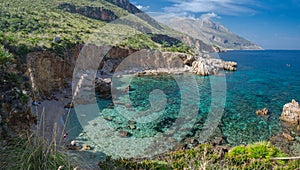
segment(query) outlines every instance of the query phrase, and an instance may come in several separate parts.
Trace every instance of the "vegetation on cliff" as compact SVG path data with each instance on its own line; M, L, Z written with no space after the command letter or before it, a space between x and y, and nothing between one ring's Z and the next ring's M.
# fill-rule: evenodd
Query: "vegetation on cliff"
M168 48L160 48L160 44L153 41L147 37L146 33L154 33L176 34L180 37L180 34L168 29L155 25L151 25L155 21L149 20L143 20L145 14L139 14L128 17L131 12L121 8L104 0L94 1L74 1L66 0L44 1L22 0L11 1L5 0L0 2L0 19L1 17L0 26L0 42L10 51L19 55L25 55L29 52L43 50L51 50L62 53L64 49L77 44L81 44L90 39L93 34L97 36L106 36L110 35L109 39L101 38L102 44L111 45L119 45L117 44L112 44L114 36L125 35L143 35L144 38L137 42L132 38L128 38L122 42L118 42L123 46L127 46L137 48L143 48L147 47L164 50L171 50ZM172 48L171 51L176 51L176 48ZM184 44L182 49L186 48ZM98 33L100 29L102 32ZM103 31L107 31L105 34Z

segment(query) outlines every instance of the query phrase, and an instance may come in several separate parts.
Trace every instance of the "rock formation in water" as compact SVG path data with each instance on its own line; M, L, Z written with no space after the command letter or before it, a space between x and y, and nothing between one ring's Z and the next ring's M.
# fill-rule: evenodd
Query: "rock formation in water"
M264 109L258 110L256 111L256 115L263 115L264 116L269 114L269 110L266 108L262 108Z
M297 103L294 99L289 103L285 104L283 107L283 111L281 117L280 117L282 129L282 132L271 137L270 140L272 144L278 147L285 152L290 154L293 155L298 156L300 153L300 149L299 151L300 145L300 123L299 125L300 119L300 107L298 101Z
M284 105L282 114L280 118L281 120L289 123L295 125L300 125L300 107L298 102L297 102L293 99L291 103L288 103Z

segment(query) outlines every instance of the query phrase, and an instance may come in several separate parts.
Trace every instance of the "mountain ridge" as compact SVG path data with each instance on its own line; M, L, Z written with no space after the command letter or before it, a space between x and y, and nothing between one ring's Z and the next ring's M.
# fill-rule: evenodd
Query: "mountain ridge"
M162 20L157 16L158 21L162 22L168 26L176 30L184 33L190 36L203 41L204 42L222 50L262 50L263 48L256 44L240 36L233 33L229 29L222 25L218 23L216 23L210 19L200 19L202 18L197 19L178 17L174 17L168 20L169 21Z

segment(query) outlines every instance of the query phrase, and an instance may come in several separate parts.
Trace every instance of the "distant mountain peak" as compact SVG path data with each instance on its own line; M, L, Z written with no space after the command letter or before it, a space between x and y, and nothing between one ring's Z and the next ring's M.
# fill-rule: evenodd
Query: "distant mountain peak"
M167 21L163 21L166 25L176 30L189 35L190 36L201 40L206 43L225 50L261 50L262 47L231 32L231 31L221 24L217 23L213 21L209 18L199 18L197 19L193 18L175 17Z

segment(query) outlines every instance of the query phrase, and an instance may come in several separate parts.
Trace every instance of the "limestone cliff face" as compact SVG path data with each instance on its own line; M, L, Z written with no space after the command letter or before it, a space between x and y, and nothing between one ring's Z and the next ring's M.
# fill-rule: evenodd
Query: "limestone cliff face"
M27 54L27 66L28 70L27 75L30 77L33 89L35 93L40 96L47 96L51 95L51 92L65 88L71 80L73 73L74 68L76 59L78 56L80 51L80 47L75 47L65 53L64 59L52 52L35 52Z
M176 52L164 52L156 50L142 50L138 51L133 49L126 49L118 47L112 47L104 58L100 66L100 74L112 74L116 71L137 72L149 70L166 69L175 69L188 71L202 76L212 75L216 74L221 70L236 71L237 62L230 62L224 61L220 59L216 59L211 57L207 54L200 53L194 56L188 54Z
M55 91L61 90L67 87L70 87L76 62L81 66L86 74L99 71L95 80L91 80L96 86L96 92L105 93L105 97L110 97L110 80L107 79L116 72L129 73L137 73L152 70L162 70L162 72L182 72L184 71L193 73L204 76L216 74L221 70L227 70L234 71L237 64L233 62L226 62L219 59L212 58L208 55L197 55L195 56L187 54L175 52L164 52L156 50L137 50L128 48L114 47L86 47L82 48L78 46L65 52L65 54L63 58L52 52L36 52L28 54L27 58L28 66L27 64L28 70L27 74L30 78L32 84L33 90L37 96L43 97L46 96L51 96L52 92ZM83 59L81 56L79 63L77 59L79 55L83 55ZM93 87L89 87L85 89L93 89ZM90 79L94 77L88 75ZM100 55L103 58L99 58ZM100 62L99 59L103 60ZM98 65L97 62L101 63Z
M73 4L68 3L64 3L59 5L59 8L71 13L77 13L90 18L97 19L103 21L109 22L114 20L118 18L113 11L106 9L102 7L81 6L76 6Z
M163 28L158 22L142 11L140 10L135 6L128 1L130 0L106 0L106 1L111 3L123 9L124 9L129 12L129 13L134 14L145 21L149 24L157 29L163 29ZM143 32L146 33L148 32Z
M143 12L141 11L135 6L130 3L129 0L106 0L106 1L118 6L119 7L124 9L131 13L136 14L134 13L139 13Z
M212 47L214 46L209 45L198 39L195 39L189 36L184 36L183 38L182 36L182 41L187 44L191 47L195 49L200 52L202 51L203 52L216 52L216 50Z
M156 50L142 50L138 51L133 49L126 49L117 47L113 47L108 53L105 57L103 61L100 66L101 74L112 74L117 71L136 72L148 70L162 69L183 68L185 64L187 65L191 65L191 61L193 56L186 54L174 52L163 52Z

